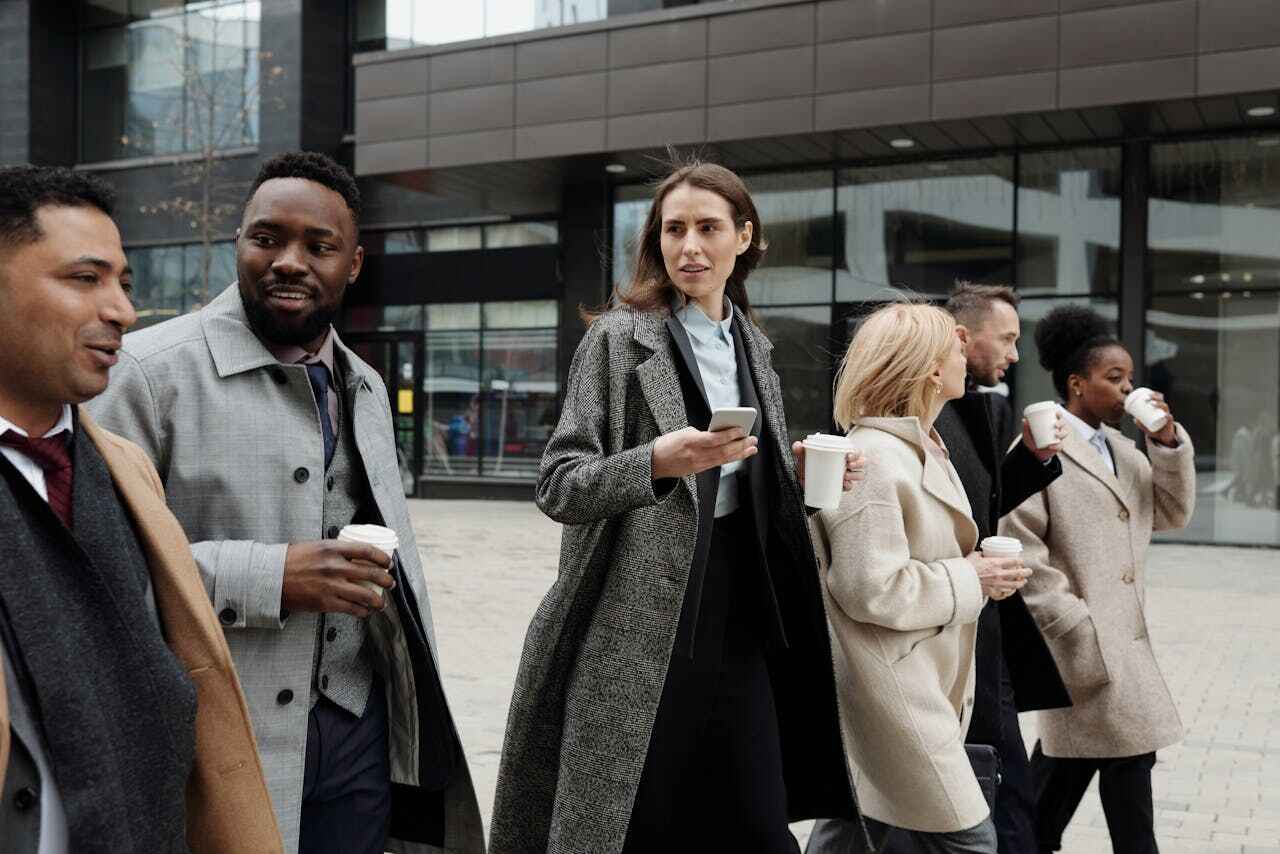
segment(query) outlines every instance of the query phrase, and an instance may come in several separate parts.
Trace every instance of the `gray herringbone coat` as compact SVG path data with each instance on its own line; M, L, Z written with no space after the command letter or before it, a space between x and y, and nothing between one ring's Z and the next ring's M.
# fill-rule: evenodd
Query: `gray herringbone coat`
M623 845L673 647L698 527L696 478L688 475L662 494L655 494L651 470L652 446L658 437L689 425L664 314L620 309L604 315L590 327L574 358L561 418L543 457L537 499L542 511L564 524L559 575L539 607L528 630L509 715L491 832L491 854L533 854L537 852L618 852ZM817 581L817 570L790 451L778 379L770 364L770 342L735 306L736 319L755 380L780 484L773 526L787 559L769 561L775 576L797 572ZM810 589L824 645L828 643L816 582ZM840 750L833 689L828 689L834 750ZM840 766L840 797L853 804L846 769ZM817 707L820 691L793 693ZM828 645L824 672L834 681Z

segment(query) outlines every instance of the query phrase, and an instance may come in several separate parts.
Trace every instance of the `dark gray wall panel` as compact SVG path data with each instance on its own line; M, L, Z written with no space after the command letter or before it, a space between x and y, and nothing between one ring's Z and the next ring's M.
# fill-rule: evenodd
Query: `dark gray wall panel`
M1057 97L1057 72L1049 71L1018 75L990 77L983 79L935 83L933 89L933 119L950 119L1055 109Z
M1199 49L1203 51L1214 51L1280 45L1280 5L1273 0L1199 0Z
M440 90L488 85L514 80L515 50L513 46L505 45L451 53L439 54L431 57L431 82L433 90Z
M928 82L930 78L930 33L922 32L820 44L817 49L816 91L823 92L902 86Z
M499 162L514 159L514 129L505 129L432 137L430 141L430 165L435 168L474 163Z
M394 140L427 135L427 95L387 98L357 102L355 109L356 139L361 142Z
M516 124L520 125L570 121L605 116L607 81L604 72L520 82L516 86Z
M708 99L712 105L752 100L757 101L811 93L813 88L814 62L814 47L802 47L716 58L709 61Z
M500 85L454 90L436 93L430 98L429 125L432 133L455 133L512 126L514 119L514 85Z
M813 98L805 97L772 101L712 107L708 111L708 140L720 140L784 135L812 131Z
M829 0L818 5L817 12L818 41L848 39L875 36L901 32L930 29L931 20L931 0Z
M1063 69L1060 73L1059 106L1063 108L1112 104L1186 97L1193 95L1195 86L1195 58L1181 58L1111 65L1091 68Z
M1060 12L1064 13L1091 9L1120 6L1137 5L1150 2L1152 0L1060 0Z
M791 46L812 44L814 35L815 11L811 3L712 17L710 21L709 50L710 55L718 55L767 50Z
M963 79L1012 74L1050 69L1057 67L1058 25L1055 16L953 28L934 31L933 76L935 80Z
M928 84L912 86L819 95L815 100L815 130L819 131L890 124L900 124L930 120L930 88Z
M1192 54L1195 50L1196 34L1196 0L1175 0L1175 2L1159 3L1063 15L1061 19L1061 63L1064 68Z
M1203 95L1227 94L1280 88L1280 47L1235 51L1204 55L1199 58L1198 75L1198 94Z
M517 128L515 133L516 159L523 159L585 153L599 151L605 149L605 122L602 118L591 120Z
M1057 13L1058 9L1058 0L939 0L934 7L933 25L938 28L965 24Z
M429 61L426 56L412 59L375 64L362 67L356 75L356 100L361 100L406 95L420 94L429 90Z
M424 138L389 142L363 143L356 147L356 171L361 174L375 174L425 169L428 164L428 141Z
M609 89L608 106L610 115L656 111L668 111L704 105L706 100L707 60L692 61L635 67L613 71L609 74Z
M706 19L696 19L617 30L609 34L610 67L616 69L630 66L679 61L703 57L706 51L708 26Z
M516 74L519 79L559 76L602 70L608 66L608 34L603 32L593 33L521 43L516 48Z
M606 147L610 150L620 150L658 147L668 144L685 144L701 142L706 139L706 110L693 109L657 112L640 115L614 116L608 120Z

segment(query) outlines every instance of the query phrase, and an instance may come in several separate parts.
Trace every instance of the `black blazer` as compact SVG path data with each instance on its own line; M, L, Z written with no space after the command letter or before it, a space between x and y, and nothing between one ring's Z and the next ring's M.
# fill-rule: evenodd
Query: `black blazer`
M999 519L1060 476L1063 467L1056 457L1046 466L1020 443L1007 453L993 421L989 395L971 390L962 397L947 404L934 422L966 491L981 539L996 532ZM1002 663L1008 667L1018 711L1070 706L1070 699L1046 644L1019 593L1002 600L989 602L979 618L976 655L976 678L974 710L967 741L998 745L1002 743L999 704Z

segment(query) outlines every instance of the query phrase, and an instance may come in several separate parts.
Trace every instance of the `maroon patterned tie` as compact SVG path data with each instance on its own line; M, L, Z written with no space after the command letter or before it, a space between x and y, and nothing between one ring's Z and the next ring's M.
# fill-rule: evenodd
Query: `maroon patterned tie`
M71 506L73 469L69 448L70 431L64 431L54 436L45 438L30 438L9 430L0 435L0 443L14 448L29 457L43 470L49 505L70 530L72 523L72 510Z

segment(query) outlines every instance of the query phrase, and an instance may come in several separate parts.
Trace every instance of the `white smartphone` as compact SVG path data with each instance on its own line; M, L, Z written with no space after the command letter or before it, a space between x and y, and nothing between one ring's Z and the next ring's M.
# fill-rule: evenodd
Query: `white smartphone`
M754 425L757 414L757 409L750 407L715 408L707 428L708 432L715 432L739 426L749 436Z

